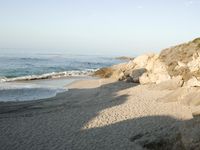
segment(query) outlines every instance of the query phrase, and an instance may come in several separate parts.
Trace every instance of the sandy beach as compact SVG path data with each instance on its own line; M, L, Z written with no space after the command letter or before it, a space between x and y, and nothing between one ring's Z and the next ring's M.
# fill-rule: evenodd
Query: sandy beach
M0 150L200 150L200 20L198 16L200 12L200 0L165 1L131 0L58 0L0 0L0 114Z
M150 85L141 85L134 83L120 82L116 82L110 79L97 79L93 80L87 80L77 81L68 86L69 91L59 94L55 97L44 100L21 102L15 103L11 102L5 103L0 103L0 146L2 150L61 150L109 150L121 150L164 149L170 149L171 144L168 139L161 141L166 138L170 137L175 134L183 123L186 123L193 118L189 107L178 104L178 102L166 103L157 102L157 99L169 94L170 90L158 90Z

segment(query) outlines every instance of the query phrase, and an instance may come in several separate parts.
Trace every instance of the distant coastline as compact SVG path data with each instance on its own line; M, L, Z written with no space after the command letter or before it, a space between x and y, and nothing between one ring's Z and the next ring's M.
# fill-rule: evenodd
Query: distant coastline
M115 57L115 59L117 59L127 61L134 60L134 57L122 56L118 57Z

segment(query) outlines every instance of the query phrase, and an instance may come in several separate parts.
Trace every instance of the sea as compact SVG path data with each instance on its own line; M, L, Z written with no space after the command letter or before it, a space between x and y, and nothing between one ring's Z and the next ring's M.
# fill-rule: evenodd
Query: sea
M11 102L26 101L43 99L55 96L56 94L67 91L66 85L74 81L82 79L88 79L92 73L100 68L105 67L124 62L123 60L116 59L112 56L92 55L79 55L56 53L34 53L29 54L21 53L0 53L0 102Z

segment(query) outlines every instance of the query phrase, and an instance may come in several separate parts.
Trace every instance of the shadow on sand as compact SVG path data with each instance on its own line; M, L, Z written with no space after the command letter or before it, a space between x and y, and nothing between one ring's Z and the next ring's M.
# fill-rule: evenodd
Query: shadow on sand
M168 116L149 116L123 121L105 126L96 128L84 129L83 128L89 121L98 116L102 110L120 105L126 102L128 95L118 94L119 91L127 89L137 85L137 84L121 82L115 82L100 86L100 87L89 89L72 89L68 92L60 94L55 97L50 99L31 102L9 103L4 103L0 104L0 149L5 150L84 150L138 150L142 149L159 150L169 150L174 149L178 150L187 149L182 142L184 140L181 134L180 127L183 124L190 122L191 121L183 121L172 118Z

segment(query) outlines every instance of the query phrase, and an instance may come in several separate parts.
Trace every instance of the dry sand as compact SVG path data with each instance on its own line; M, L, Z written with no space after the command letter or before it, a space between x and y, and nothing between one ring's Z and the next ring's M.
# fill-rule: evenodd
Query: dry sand
M147 85L139 85L131 83L121 82L116 82L106 79L99 79L97 80L88 80L76 82L70 86L70 90L66 93L62 93L53 98L31 102L9 103L0 103L0 149L5 150L130 150L138 150L148 148L149 145L143 143L147 141L155 140L157 133L160 136L166 135L167 131L175 130L178 125L182 122L192 119L191 109L176 103L160 103L155 100L162 97L171 92L167 90L156 90Z

